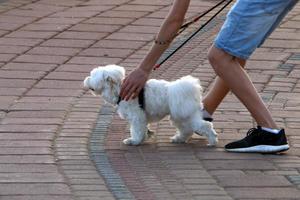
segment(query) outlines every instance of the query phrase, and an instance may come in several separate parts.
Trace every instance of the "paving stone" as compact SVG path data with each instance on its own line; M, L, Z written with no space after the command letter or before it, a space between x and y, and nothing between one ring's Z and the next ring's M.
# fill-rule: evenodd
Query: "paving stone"
M223 175L219 174L221 175L217 175L218 180L219 180L221 185L225 187L273 187L271 186L278 187L291 186L291 183L283 176L268 175L256 174L258 175L252 174L229 174Z
M16 184L12 183L14 184L0 184L1 188L0 191L2 195L31 195L35 194L40 195L51 195L49 194L56 195L67 195L71 194L71 192L68 186L64 184L51 183L45 184L47 183L30 184L22 183Z
M36 72L41 71L50 71L54 69L57 65L55 64L49 64L31 63L18 63L10 62L2 67L2 69L9 70L22 70L22 72L27 71L32 71Z
M271 187L255 188L251 187L243 188L239 187L235 187L233 188L229 188L226 190L230 193L229 194L233 196L233 198L250 198L254 199L259 198L281 199L296 199L300 196L300 191L295 188L290 188L280 187L280 191L277 187Z
M228 169L232 170L233 169L252 170L258 170L275 169L275 166L270 162L263 160L248 160L250 161L244 160L206 160L208 161L203 161L204 167L211 170L216 169Z
M20 196L10 195L8 196L2 196L0 197L4 200L74 200L74 197L73 197L69 195L38 195L22 195Z

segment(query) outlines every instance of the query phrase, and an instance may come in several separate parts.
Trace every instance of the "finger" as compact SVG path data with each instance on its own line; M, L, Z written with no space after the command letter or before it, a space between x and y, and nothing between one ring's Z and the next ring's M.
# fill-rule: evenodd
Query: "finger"
M126 87L128 86L127 78L125 79L124 80L121 86L120 95L122 98L124 96Z
M135 99L138 95L139 97L140 90L141 92L142 87L138 87L132 97L132 99Z
M138 87L139 86L132 86L128 93L127 94L125 98L126 98L126 100L134 99L132 97L136 91Z
M124 100L128 93L132 87L132 84L128 82L129 83L125 83L123 90L122 94L121 92L120 95L123 100Z

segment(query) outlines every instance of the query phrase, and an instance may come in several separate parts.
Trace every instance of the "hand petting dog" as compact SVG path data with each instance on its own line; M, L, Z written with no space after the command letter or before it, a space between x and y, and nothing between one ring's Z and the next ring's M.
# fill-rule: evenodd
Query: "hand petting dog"
M123 100L128 101L128 100L136 98L144 86L145 86L146 82L147 81L150 74L149 72L145 71L140 68L137 68L131 72L124 80L122 84L121 89L120 95L122 99Z

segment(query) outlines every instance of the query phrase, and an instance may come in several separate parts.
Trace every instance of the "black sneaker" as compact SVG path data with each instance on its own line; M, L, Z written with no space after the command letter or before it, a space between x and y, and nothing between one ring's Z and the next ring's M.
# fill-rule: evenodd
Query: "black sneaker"
M225 150L231 152L244 152L269 153L273 153L285 151L289 149L289 146L286 138L284 128L283 130L282 128L278 134L268 133L270 132L263 130L259 125L257 128L253 128L251 129L247 132L247 136L243 139L230 143L225 146Z

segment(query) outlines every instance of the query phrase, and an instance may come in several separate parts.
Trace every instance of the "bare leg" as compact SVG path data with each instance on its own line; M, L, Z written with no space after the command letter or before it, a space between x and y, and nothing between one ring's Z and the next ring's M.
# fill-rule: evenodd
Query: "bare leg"
M230 90L226 83L219 77L217 76L211 89L206 95L203 100L204 107L208 113L209 113L212 115ZM240 66L244 68L246 64L246 60L245 60L237 58L235 59L239 62Z
M222 50L212 47L209 53L209 60L217 75L221 78L223 82L219 81L218 85L222 85L226 82L225 86L227 87L225 91L222 91L222 87L218 86L215 92L219 94L218 99L219 100L227 94L230 88L231 90L247 108L253 117L256 121L258 125L271 128L278 128L273 120L269 111L264 104L262 100L258 94L253 84L248 76L237 60L232 56Z

